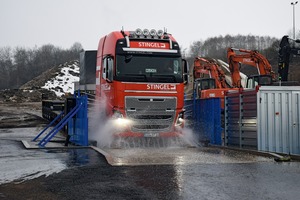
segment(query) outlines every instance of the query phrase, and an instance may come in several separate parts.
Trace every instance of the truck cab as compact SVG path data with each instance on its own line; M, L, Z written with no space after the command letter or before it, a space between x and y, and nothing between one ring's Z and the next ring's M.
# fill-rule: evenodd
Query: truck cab
M122 137L155 137L174 136L179 134L183 125L184 105L184 85L188 71L187 63L182 58L179 45L172 35L160 30L137 29L136 31L116 31L109 34L100 39L97 54L96 81L96 98L104 104L107 117L116 121L116 126L119 129L114 134Z

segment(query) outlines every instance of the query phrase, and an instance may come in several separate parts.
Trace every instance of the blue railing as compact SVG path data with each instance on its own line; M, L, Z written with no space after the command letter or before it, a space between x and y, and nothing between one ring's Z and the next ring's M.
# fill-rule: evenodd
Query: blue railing
M62 129L63 129L66 124L68 124L68 131L69 141L77 145L86 146L88 145L88 129L87 106L87 96L79 96L74 98L76 98L76 106L69 111L43 138L39 141L38 145L41 147L45 147L46 144ZM54 123L60 119L64 112L63 112L59 115L44 129L32 140L35 141L49 129Z

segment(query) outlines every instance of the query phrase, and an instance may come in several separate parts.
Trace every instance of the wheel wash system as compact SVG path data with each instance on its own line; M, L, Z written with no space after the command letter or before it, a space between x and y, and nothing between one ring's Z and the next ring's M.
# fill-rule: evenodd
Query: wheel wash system
M87 94L81 94L79 90L73 97L69 97L64 101L57 101L43 100L42 104L43 108L43 117L51 122L44 128L30 141L22 141L27 148L54 148L83 147L87 147L93 145L98 145L93 141L89 140L89 119L88 115L89 109L89 98ZM221 126L221 114L220 99L216 98L201 100L202 99L185 100L185 126L193 130L197 139L196 143L203 142L218 145L222 145L222 138L221 134L223 130Z
M218 98L185 100L185 111L184 115L186 127L192 130L197 139L196 144L204 143L217 146L263 152L269 152L299 156L300 155L299 116L300 110L299 105L300 87L294 87L262 86L255 89L242 89L238 91L229 92L225 99L225 109L221 110L221 100ZM45 118L51 119L50 123L30 141L22 141L26 148L55 148L86 147L97 146L94 140L92 143L89 139L88 95L78 92L72 97L68 98L63 102L43 101L44 108L43 114ZM285 99L286 103L282 104L283 98ZM292 107L292 112L288 112Z
M43 117L51 121L47 126L32 139L32 141L22 141L27 148L49 148L68 147L70 143L72 147L73 146L80 146L85 147L89 145L88 138L88 104L87 95L80 95L68 98L64 101L54 101L44 100L42 103L43 109Z

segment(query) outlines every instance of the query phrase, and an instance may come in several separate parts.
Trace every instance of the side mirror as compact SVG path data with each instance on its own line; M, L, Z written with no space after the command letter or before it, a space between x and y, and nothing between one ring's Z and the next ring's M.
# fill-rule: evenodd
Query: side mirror
M189 83L189 66L188 62L184 59L182 59L183 71L183 80L185 85Z
M113 79L113 58L110 56L108 56L103 59L103 69L102 74L103 80L104 78L107 82L111 83Z

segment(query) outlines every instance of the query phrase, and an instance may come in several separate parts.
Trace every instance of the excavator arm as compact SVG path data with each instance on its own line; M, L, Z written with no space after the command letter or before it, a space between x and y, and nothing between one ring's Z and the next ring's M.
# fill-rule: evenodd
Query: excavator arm
M200 57L196 57L194 61L194 80L199 79L197 78L202 78L204 74L208 74L211 79L212 77L215 81L215 84L216 88L228 88L228 87L226 83L225 74L221 68L215 61L206 59L207 58Z
M268 60L256 50L250 50L242 49L228 48L227 51L227 55L229 66L231 73L233 83L233 87L237 87L239 88L243 86L241 86L240 69L240 65L242 64L246 64L250 66L255 67L258 71L259 76L270 76L274 81L275 79L275 74L272 70L272 68ZM242 54L236 54L236 51L240 52Z
M227 56L229 67L231 74L232 82L232 86L235 88L240 88L242 87L241 84L240 70L240 66L239 62L235 61L235 59L234 59L236 55L233 49L232 48L228 48L227 51Z
M291 39L297 43L300 43L300 39L295 40L290 38L286 35L281 39L278 55L278 70L279 76L283 82L288 80L289 64L290 60L290 56L291 54L300 56L300 48L292 47L291 48L290 41Z
M221 108L224 109L224 96L226 92L227 91L231 89L226 82L226 77L224 72L221 67L217 62L212 59L205 58L201 57L196 57L194 60L194 69L193 67L194 83L193 88L194 94L194 98L206 99L211 98L220 98L221 100ZM205 78L205 74L209 76L209 78Z

